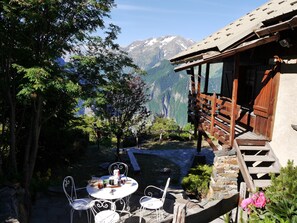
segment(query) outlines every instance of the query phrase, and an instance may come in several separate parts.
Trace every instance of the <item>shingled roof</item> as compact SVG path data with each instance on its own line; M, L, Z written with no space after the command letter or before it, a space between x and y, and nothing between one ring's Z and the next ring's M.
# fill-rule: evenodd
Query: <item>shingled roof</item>
M202 55L206 53L208 54L217 55L225 51L238 46L246 40L254 40L261 37L256 31L265 27L269 26L274 25L287 19L291 19L295 15L297 15L297 0L271 0L253 11L245 15L227 26L190 47L186 50L178 54L170 59L171 62L177 64L188 62L196 60L200 60L204 57Z

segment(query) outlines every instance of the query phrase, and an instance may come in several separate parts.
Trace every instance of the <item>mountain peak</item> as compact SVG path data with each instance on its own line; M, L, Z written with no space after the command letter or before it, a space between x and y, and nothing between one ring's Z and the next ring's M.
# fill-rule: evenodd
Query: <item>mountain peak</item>
M134 61L137 65L144 69L153 67L159 62L164 59L168 60L180 52L191 46L195 43L193 40L186 39L182 37L178 36L174 36L166 35L168 36L154 37L144 40L140 40L133 42L128 46L123 48L129 55Z

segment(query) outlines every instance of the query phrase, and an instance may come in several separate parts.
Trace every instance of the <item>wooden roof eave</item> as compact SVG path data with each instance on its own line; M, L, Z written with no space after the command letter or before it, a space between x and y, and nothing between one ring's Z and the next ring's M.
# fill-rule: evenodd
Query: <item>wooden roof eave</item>
M278 34L274 34L276 35L263 37L259 39L246 42L235 48L228 50L225 51L216 55L205 57L203 59L196 61L191 62L189 63L183 64L175 68L174 69L175 72L181 71L192 67L195 66L206 63L217 61L227 57L231 56L249 49L254 48L258 46L277 41L279 40L279 36Z
M169 61L173 64L180 64L189 62L197 60L203 59L203 55L210 52L218 52L220 51L216 48L210 48L204 51L194 52L190 54L184 55L181 57L169 59Z
M274 33L279 32L284 30L293 29L297 26L297 16L295 16L290 19L290 20L273 25L263 28L259 29L254 31L258 37L261 37L266 35L270 35Z

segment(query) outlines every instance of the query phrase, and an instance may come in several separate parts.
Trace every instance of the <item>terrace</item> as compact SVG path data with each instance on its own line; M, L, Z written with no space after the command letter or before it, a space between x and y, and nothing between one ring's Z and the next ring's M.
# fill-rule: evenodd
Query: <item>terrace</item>
M148 185L155 185L162 188L165 184L165 180L169 177L172 178L166 198L163 211L165 218L163 222L172 222L174 215L176 215L175 208L179 207L186 208L188 220L200 219L200 222L214 222L218 223L223 222L223 215L236 207L237 207L238 194L231 196L227 199L215 199L209 200L205 199L201 201L189 199L180 185L180 179L186 173L185 170L190 166L182 166L181 160L186 159L192 159L196 153L196 149L191 146L183 149L170 149L154 150L150 149L146 150L142 149L143 154L139 151L134 153L142 172L133 172L132 165L130 165L129 158L127 154L122 155L122 159L129 164L130 171L128 175L137 180L139 187L137 191L132 194L130 202L131 208L131 216L126 215L122 217L123 222L139 222L139 209L140 207L139 200L143 193L143 189ZM69 218L70 208L61 186L57 185L49 188L46 193L38 193L33 208L32 219L31 223L44 222L68 222ZM113 152L103 149L99 151L95 147L91 147L80 161L72 166L67 174L72 174L78 182L77 187L85 186L86 182L94 172L97 175L106 174L106 168L100 168L113 159ZM213 155L210 149L204 148L201 152L209 158L208 162L213 162ZM75 212L74 222L85 222L86 219L84 215L80 216ZM141 222L155 222L154 215L147 215ZM63 174L60 170L55 173L58 177L57 182L62 182ZM151 161L153 158L155 162L150 162L151 168L147 168L147 160ZM171 171L161 171L165 168ZM177 157L176 154L185 154Z

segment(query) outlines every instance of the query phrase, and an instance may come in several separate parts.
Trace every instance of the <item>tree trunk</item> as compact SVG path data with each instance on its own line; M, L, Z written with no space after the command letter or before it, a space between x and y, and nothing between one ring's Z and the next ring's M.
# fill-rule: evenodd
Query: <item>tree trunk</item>
M120 153L119 153L121 145L121 140L123 136L123 132L124 131L120 130L116 133L117 143L117 153L116 151L117 155L116 153L117 157L117 161L120 161Z
M159 141L162 142L163 138L163 132L162 130L159 136Z
M117 140L117 150L116 151L117 161L119 161L119 153L121 138L121 134L117 134L116 136Z
M30 217L31 207L30 183L32 179L34 171L37 156L40 133L41 127L41 119L42 105L42 101L41 97L37 97L34 105L35 111L33 117L32 115L30 133L28 137L26 149L26 153L24 159L25 171L24 176L25 198L25 203L28 215L28 217Z
M2 124L1 122L2 127L0 139L0 177L2 177L4 173L3 170L3 152L5 148L4 145L5 147L4 143L5 131L6 127L7 129L6 124L5 117L3 117ZM1 113L4 114L4 111Z
M14 84L11 85L13 85L10 90L9 88L7 91L7 95L8 101L10 108L10 120L9 124L10 132L10 141L9 160L9 166L10 164L9 171L11 176L16 176L18 172L17 169L16 149L16 106L15 95Z
M29 185L29 180L28 176L29 170L30 167L28 166L30 165L29 162L30 153L32 142L32 138L33 132L32 134L33 128L33 116L31 116L29 131L28 138L27 136L27 141L25 149L23 164L23 185Z
M41 117L42 105L42 101L43 100L39 99L36 111L36 116L34 120L33 130L32 141L32 150L30 154L29 164L30 164L29 172L29 176L30 182L33 175L36 161L38 150L39 144L39 140L41 128Z

